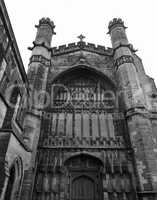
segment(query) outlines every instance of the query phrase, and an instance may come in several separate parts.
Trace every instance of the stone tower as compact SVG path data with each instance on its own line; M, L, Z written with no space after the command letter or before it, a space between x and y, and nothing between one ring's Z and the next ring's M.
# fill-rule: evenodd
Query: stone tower
M135 53L133 47L129 43L125 31L126 27L124 26L124 22L120 19L113 19L113 21L109 23L109 33L111 36L112 45L114 53L113 55L116 74L119 86L119 97L123 100L124 104L125 118L127 123L128 131L128 135L133 153L135 169L137 174L139 183L139 187L138 196L144 199L154 199L150 197L155 196L155 192L157 187L156 178L156 164L157 160L156 153L156 116L156 89L153 87L152 80L145 75L139 59Z
M37 31L36 37L32 48L28 48L33 51L32 52L28 69L27 76L28 77L30 94L28 100L29 107L28 111L25 116L24 125L23 123L24 129L25 141L29 147L32 151L32 155L30 164L29 169L25 172L25 176L22 188L21 197L23 199L30 199L32 187L32 179L34 176L34 168L36 164L35 161L38 144L40 134L41 122L42 112L44 104L42 94L45 94L46 90L47 78L51 61L50 62L51 57L51 53L50 46L53 34L55 34L53 30L55 26L52 21L48 18L43 18L39 21L39 25L36 25Z

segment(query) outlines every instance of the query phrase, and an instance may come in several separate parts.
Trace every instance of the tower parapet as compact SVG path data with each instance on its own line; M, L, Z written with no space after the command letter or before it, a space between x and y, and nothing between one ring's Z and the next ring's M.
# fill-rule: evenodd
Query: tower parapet
M52 21L48 18L43 18L39 20L39 24L35 26L38 29L35 41L35 43L39 44L43 44L42 43L47 47L49 48L51 45L52 35L57 34L54 31L55 26L53 21Z
M122 19L118 18L114 18L111 22L110 20L108 27L109 31L108 33L111 35L111 39L113 48L117 48L120 45L126 45L128 44L128 40L126 35L125 30L127 28L124 24L124 21Z
M118 27L123 27L125 29L128 27L125 27L124 22L124 20L123 22L121 18L115 18L111 21L110 21L108 26L109 32L110 33L113 28Z

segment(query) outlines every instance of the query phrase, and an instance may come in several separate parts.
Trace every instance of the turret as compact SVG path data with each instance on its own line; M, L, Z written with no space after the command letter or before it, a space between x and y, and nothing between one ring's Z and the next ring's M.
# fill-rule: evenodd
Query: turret
M48 71L51 64L51 43L52 37L55 33L54 30L55 26L53 22L48 18L41 18L43 19L39 20L39 24L35 26L37 28L37 32L35 40L33 43L33 47L29 48L29 50L32 50L32 56L31 56L29 65L28 70L28 76L30 87L30 89L34 92L30 94L33 95L32 100L33 105L35 104L34 101L34 93L37 92L45 90ZM38 103L37 101L36 106Z
M40 134L41 121L42 111L44 108L44 101L43 94L46 94L46 88L47 78L49 70L49 68L51 65L51 44L52 36L55 34L54 29L54 23L48 18L42 18L36 26L37 30L37 32L35 40L33 43L33 47L29 48L32 52L29 65L28 67L28 71L27 76L28 76L30 92L29 103L29 109L27 113L26 114L24 121L24 139L32 151L32 155L30 165L27 173L30 175L25 178L25 182L27 182L27 187L23 189L24 195L23 199L31 199L31 194L32 188L31 181L33 181L34 177L33 169L35 168L35 159L37 151L38 142Z
M110 22L108 26L109 32L107 32L111 35L111 39L113 48L115 48L119 46L120 44L123 45L127 45L128 43L128 41L125 30L128 27L125 27L124 22L123 23L122 19L118 18L119 19L115 18L111 21Z
M115 68L117 76L117 78L119 81L119 93L120 97L122 94L123 98L125 107L126 110L131 108L133 107L140 106L140 107L145 105L145 102L143 92L139 82L139 79L136 68L134 64L134 59L133 55L134 51L133 47L128 41L127 36L125 31L126 27L121 19L114 18L109 24L108 29L109 27L109 33L111 37L112 46L114 51Z
M119 96L121 101L123 101L123 108L125 112L127 121L128 133L126 133L126 137L131 139L130 140L131 147L134 151L133 152L135 160L136 171L138 175L140 186L140 191L142 195L145 191L152 190L157 188L155 181L150 181L153 180L152 174L156 175L156 167L151 167L156 165L156 158L153 152L153 146L151 122L149 118L148 112L146 108L146 103L144 93L141 87L138 71L138 66L135 66L134 59L134 51L133 47L129 43L126 35L124 22L120 19L113 19L109 24L109 32L111 39L114 55L114 65L117 78L119 84L118 89Z
M32 52L28 69L28 74L27 72L29 82L30 92L29 104L30 108L28 113L25 118L24 126L25 134L25 139L30 145L30 147L35 148L38 142L38 138L40 133L40 124L41 110L44 109L44 99L46 92L46 87L47 79L49 68L51 65L51 44L52 36L55 34L54 29L55 27L53 21L52 21L48 18L41 18L43 19L39 20L39 24L35 26L37 28L37 32L35 40L33 43L33 47L29 48Z
M48 18L41 18L43 19L39 20L39 24L35 26L37 29L37 33L35 41L36 44L42 44L42 43L47 47L49 48L51 45L52 35L57 33L54 32L54 30L55 26L53 22L54 21L52 21Z
M35 26L37 28L37 32L35 40L33 43L34 46L31 48L29 47L30 50L32 50L32 56L35 55L41 55L48 59L50 59L50 50L52 38L53 35L56 34L54 31L55 26L53 22L48 18L41 18L43 19L39 20L39 24Z

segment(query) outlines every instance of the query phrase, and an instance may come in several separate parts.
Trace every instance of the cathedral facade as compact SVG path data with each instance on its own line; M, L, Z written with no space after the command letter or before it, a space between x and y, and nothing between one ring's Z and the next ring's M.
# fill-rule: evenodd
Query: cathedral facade
M55 34L55 24L48 18L42 18L36 26L37 32L33 45L29 48L31 55L27 73L25 72L22 61L4 2L0 1L0 8L0 200L155 200L157 196L157 90L153 79L146 74L141 59L137 56L136 51L127 39L126 28L122 20L115 18L108 25L108 35L111 39L112 48L86 43L83 34L79 36L79 42L55 47L51 41Z

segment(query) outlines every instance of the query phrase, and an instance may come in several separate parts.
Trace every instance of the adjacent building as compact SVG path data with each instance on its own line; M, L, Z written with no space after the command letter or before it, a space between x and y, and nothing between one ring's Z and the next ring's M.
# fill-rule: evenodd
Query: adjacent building
M31 150L25 140L23 126L24 116L28 106L27 102L28 92L28 82L27 77L20 54L17 45L15 38L5 6L3 1L0 1L0 199L19 199L24 172L28 166L30 162L31 156Z

